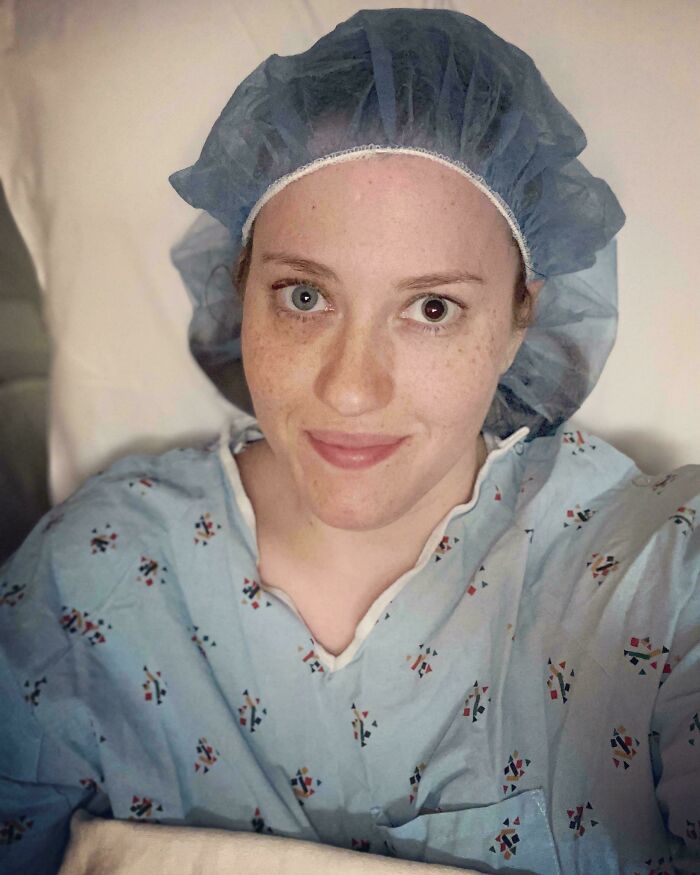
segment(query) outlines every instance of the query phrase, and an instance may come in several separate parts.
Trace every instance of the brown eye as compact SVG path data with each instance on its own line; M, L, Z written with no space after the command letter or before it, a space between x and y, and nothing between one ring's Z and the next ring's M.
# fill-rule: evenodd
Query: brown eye
M444 300L437 298L429 298L424 301L422 310L425 317L432 321L438 321L446 314L447 310Z
M436 334L447 331L455 327L465 315L467 309L466 305L452 299L438 295L425 295L415 299L401 315L408 316L409 321L415 323L413 327L424 332L430 332Z

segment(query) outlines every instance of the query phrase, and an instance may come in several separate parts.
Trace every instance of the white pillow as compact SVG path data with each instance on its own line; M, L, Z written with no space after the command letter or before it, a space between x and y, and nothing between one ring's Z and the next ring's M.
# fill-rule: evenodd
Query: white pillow
M66 496L88 475L128 451L160 449L214 434L235 412L193 362L186 344L190 304L167 253L197 215L169 188L167 174L193 162L215 118L238 82L269 54L299 52L359 8L382 8L392 3L309 0L197 0L80 3L75 0L0 0L0 173L13 214L33 256L45 295L46 317L54 345L50 409L50 488L55 501ZM700 3L637 4L631 0L541 0L530 4L493 0L436 3L402 1L405 6L443 6L472 14L532 54L554 90L584 126L592 146L582 156L590 170L610 181L629 217L619 245L621 316L620 339L601 381L579 416L585 426L610 440L653 471L692 460L700 433L695 353L700 347L700 325L694 316L700 269L696 242L700 196L695 145L700 139L700 120L692 98L699 90L695 37L700 30Z
M185 875L320 875L422 875L448 875L454 873L477 875L472 869L402 860L296 839L220 829L161 825L95 818L79 809L71 820L71 838L59 875Z

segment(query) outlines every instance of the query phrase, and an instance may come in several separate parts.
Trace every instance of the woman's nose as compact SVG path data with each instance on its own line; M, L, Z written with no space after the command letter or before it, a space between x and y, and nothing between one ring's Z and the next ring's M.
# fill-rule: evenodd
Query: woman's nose
M324 349L315 384L316 396L342 416L353 417L379 410L387 406L393 396L394 384L392 373L390 341L386 337L383 341L377 333L356 325L347 325Z

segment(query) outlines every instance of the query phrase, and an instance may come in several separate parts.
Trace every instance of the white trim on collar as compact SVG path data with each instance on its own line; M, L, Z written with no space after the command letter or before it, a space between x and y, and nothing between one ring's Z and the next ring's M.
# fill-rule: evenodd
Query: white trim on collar
M351 661L386 606L408 582L417 573L425 566L443 537L447 525L454 516L470 511L477 503L483 481L494 463L505 456L514 446L528 435L529 427L522 427L506 438L501 439L491 433L484 433L488 455L477 476L472 495L468 502L456 506L448 512L432 531L416 563L378 596L357 625L354 638L342 653L335 655L331 654L316 640L314 649L330 673L340 669ZM219 451L221 462L233 491L239 509L257 544L255 513L250 500L243 487L238 466L233 455L249 442L248 438L260 439L263 435L254 420L232 440L228 432L223 433L220 440ZM282 589L260 583L262 589L272 593L287 605L301 621L305 622L293 601Z

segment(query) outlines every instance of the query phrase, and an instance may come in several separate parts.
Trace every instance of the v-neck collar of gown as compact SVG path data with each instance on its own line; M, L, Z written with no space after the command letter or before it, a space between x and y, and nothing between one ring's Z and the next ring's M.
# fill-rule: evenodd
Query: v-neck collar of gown
M482 484L493 465L529 434L529 427L522 427L503 440L488 432L483 432L487 450L487 456L478 473L472 494L468 502L456 505L443 517L430 534L416 563L378 596L357 625L353 641L338 655L331 654L314 638L315 651L330 673L342 668L351 661L386 607L416 574L422 570L440 543L449 523L454 517L468 512L475 507L479 499ZM235 456L248 444L264 437L254 419L232 433L227 430L221 436L219 447L220 458L241 515L250 531L253 544L257 544L256 521L253 506L244 488ZM290 608L301 621L305 622L290 596L282 589L260 583L261 589L276 596Z

